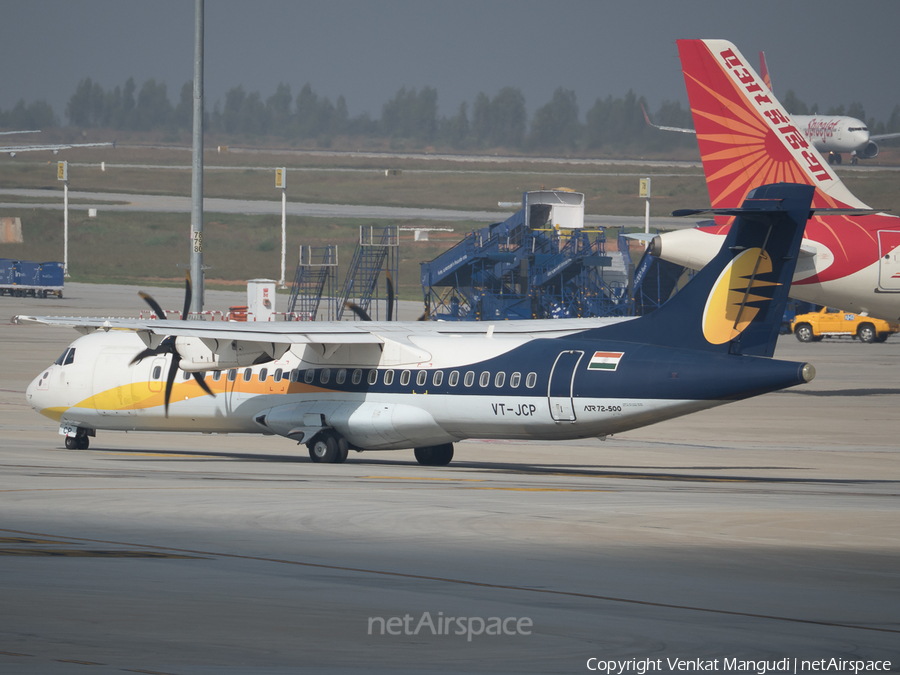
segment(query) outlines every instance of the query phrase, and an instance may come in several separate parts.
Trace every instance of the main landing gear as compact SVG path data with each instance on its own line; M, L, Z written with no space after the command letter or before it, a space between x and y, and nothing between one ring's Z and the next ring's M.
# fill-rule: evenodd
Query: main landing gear
M310 457L313 462L320 463L343 463L347 458L349 450L349 444L345 438L334 432L328 431L317 435L313 441L307 445Z
M832 165L840 165L842 162L842 157L840 153L830 152L827 158L828 163ZM854 164L857 162L853 162Z
M454 449L451 443L415 448L414 453L419 464L426 466L447 466L451 461L454 454Z

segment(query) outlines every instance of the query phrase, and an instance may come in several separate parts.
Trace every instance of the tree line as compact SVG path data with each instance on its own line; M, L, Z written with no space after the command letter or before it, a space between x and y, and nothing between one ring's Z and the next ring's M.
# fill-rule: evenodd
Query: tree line
M359 136L412 142L416 146L439 145L471 150L501 147L510 149L563 152L628 147L645 150L661 150L694 146L694 139L684 134L663 133L646 125L641 108L648 107L645 99L630 91L623 97L597 98L582 119L575 92L559 86L548 102L535 110L529 121L523 92L515 87L504 87L492 97L482 91L470 105L464 101L451 116L438 115L438 92L434 87L402 88L383 105L380 119L373 119L366 113L351 118L343 95L334 102L315 93L308 83L294 96L288 84L279 84L273 94L264 99L259 92L246 92L242 86L233 87L204 114L207 131L246 137L276 137L287 141L312 139L326 148L336 136ZM180 131L192 128L193 84L185 81L175 105L170 101L165 83L149 79L138 89L133 77L108 91L88 77L79 82L63 113L71 126L136 131ZM0 127L39 128L59 124L49 104L40 100L29 105L20 100L12 110L0 111ZM691 114L677 102L664 101L652 117L657 125L692 128ZM900 131L900 104L886 123L869 118L868 125L872 134ZM786 109L793 114L815 114L819 106L807 106L790 90L783 96ZM853 103L845 110L843 106L829 109L826 114L844 114L867 120L861 103Z

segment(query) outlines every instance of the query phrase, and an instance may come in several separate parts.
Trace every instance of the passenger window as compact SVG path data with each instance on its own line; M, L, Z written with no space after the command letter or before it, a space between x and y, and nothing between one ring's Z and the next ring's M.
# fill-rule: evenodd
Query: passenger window
M340 369L336 375L336 381L335 379L336 384L340 385L344 383L346 379L346 369Z
M510 388L518 388L521 382L521 374L518 372L514 372L510 378Z
M481 373L479 380L479 385L482 387L487 387L490 382L490 374L487 370Z
M237 369L230 369L228 372L228 381L233 383L236 379L237 373Z
M467 387L471 387L473 384L475 375L473 371L467 371L464 378L464 385Z
M273 380L276 382L280 382L282 378L283 373L282 369L278 368L279 369L276 369L273 375Z
M427 371L422 370L417 373L416 382L417 386L424 386L427 380Z
M454 387L458 385L459 379L459 372L454 370L451 373L449 377L449 386Z
M152 375L152 379L156 380L160 378L161 374L161 366L156 366L153 368Z
M388 386L392 384L394 377L394 370L386 370L384 373L384 384Z
M441 386L443 379L443 371L435 371L433 378L433 386L437 387Z
M304 382L308 384L313 383L315 376L315 369L307 369L304 374Z
M502 388L505 382L505 372L500 371L495 376L494 385L496 388Z
M367 382L370 386L376 384L378 377L378 373L377 369L371 369L368 374L367 378Z
M403 370L400 377L400 382L401 386L408 386L410 379L410 370Z
M321 370L320 377L320 382L323 386L328 383L330 379L330 368L326 368Z
M527 375L526 381L526 387L530 389L535 387L537 381L537 377L536 373L532 372Z
M213 375L212 377L213 381L220 381L222 375L222 371L213 371Z
M265 382L267 379L268 373L267 368L262 368L259 373L258 378L259 382Z
M69 348L65 356L64 360L63 365L68 365L74 363L75 352L75 348Z
M361 381L362 377L362 369L355 369L352 374L351 381L353 385L359 385Z
M299 382L300 376L300 370L298 369L294 369L290 371L290 381L295 383Z
M248 367L249 368L246 368L243 374L243 381L248 382L251 380L252 374L252 369Z

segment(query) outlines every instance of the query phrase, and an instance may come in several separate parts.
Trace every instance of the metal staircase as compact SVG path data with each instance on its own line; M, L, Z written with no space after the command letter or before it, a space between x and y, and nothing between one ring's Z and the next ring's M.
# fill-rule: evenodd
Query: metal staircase
M301 246L299 261L291 288L288 311L302 320L316 320L324 302L323 320L335 320L337 301L335 297L335 291L338 260L338 245L327 245L322 247Z
M341 290L336 309L336 320L342 320L348 302L352 302L375 320L380 319L378 302L375 306L376 314L372 316L370 309L373 298L377 301L386 290L385 284L379 284L379 278L382 270L390 272L396 285L399 275L399 233L397 225L380 228L368 225L360 227L360 237ZM396 305L392 316L397 316Z

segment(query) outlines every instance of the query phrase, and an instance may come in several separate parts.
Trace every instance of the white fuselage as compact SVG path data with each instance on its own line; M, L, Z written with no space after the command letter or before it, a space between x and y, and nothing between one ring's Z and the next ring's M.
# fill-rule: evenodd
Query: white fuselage
M850 153L857 152L862 153L870 143L870 135L866 124L858 119L845 116L821 115L793 115L792 119L807 139L819 151L825 153Z

